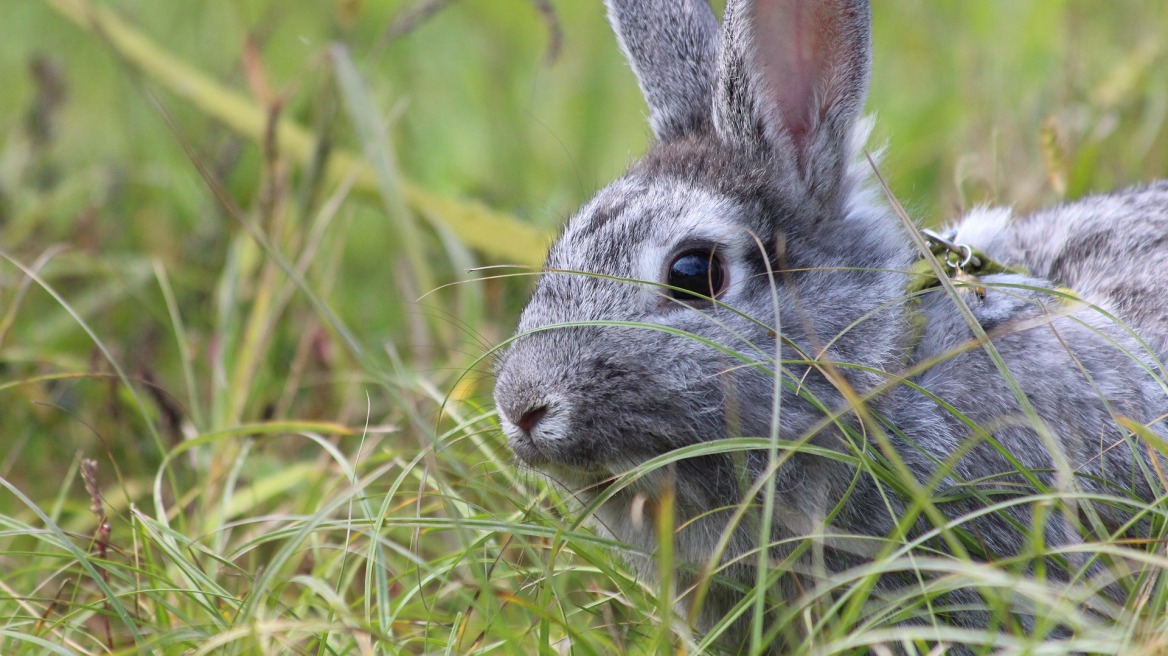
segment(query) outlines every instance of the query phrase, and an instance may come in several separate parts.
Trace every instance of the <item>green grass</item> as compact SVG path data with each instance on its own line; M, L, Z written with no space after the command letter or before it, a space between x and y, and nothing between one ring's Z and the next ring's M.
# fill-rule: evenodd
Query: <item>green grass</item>
M0 463L0 653L632 653L697 652L708 639L691 633L660 587L636 578L560 492L512 463L493 418L489 350L506 339L533 279L522 269L467 271L480 265L533 264L564 217L648 146L644 106L596 2L554 1L564 44L549 62L554 30L530 0L461 0L398 38L386 39L388 27L420 3L286 0L203 2L19 0L6 2L0 44ZM875 73L869 106L878 112L876 143L890 143L882 172L914 218L935 224L979 203L1004 202L1026 209L1168 175L1168 6L1143 2L971 2L914 0L875 7ZM1131 550L1151 567L1113 622L1083 613L1076 602L1099 599L1085 579L1063 590L1024 574L1026 562L923 559L906 548L889 548L886 558L815 588L773 628L806 654L859 653L864 646L936 636L896 621L922 615L946 585L976 585L998 597L1023 596L1080 631L1084 652L1159 654L1168 640L1163 549ZM934 570L951 574L874 612L872 583L880 572ZM1076 644L1042 645L1012 633L965 635L948 636L1066 654ZM705 448L767 448L771 442L744 440ZM97 6L125 23L90 22Z

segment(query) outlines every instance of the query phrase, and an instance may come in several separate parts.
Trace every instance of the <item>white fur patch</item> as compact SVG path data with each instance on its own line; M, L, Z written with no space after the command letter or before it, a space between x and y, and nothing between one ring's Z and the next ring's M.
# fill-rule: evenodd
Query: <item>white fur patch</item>
M956 243L967 244L978 249L983 250L996 241L1001 233L1006 230L1012 217L1012 211L1008 208L999 208L979 207L974 209L961 219L955 238Z

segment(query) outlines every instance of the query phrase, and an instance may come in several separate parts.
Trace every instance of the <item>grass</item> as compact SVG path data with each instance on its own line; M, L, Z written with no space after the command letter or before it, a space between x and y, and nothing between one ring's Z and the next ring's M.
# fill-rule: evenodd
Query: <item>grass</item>
M0 653L694 653L709 645L672 608L671 592L637 578L559 490L512 464L492 414L489 350L506 339L532 280L525 269L467 271L481 265L536 264L560 221L647 147L644 104L595 3L554 2L555 24L530 0L462 0L391 39L395 25L421 3L285 0L163 4L132 0L24 0L6 7L0 68L0 460ZM1168 71L1163 34L1168 8L1118 1L1103 13L1087 2L975 3L915 1L875 7L876 71L869 106L879 111L877 140L891 142L882 171L914 217L935 224L984 201L1028 208L1168 175ZM792 653L835 654L936 636L895 621L921 614L944 586L975 583L999 598L1021 596L1082 631L1076 643L1046 645L1012 633L947 636L1037 653L1159 653L1167 639L1160 617L1168 604L1160 550L1122 550L1150 566L1113 623L1082 612L1075 602L1099 598L1085 578L1062 590L1024 573L1028 563L930 559L890 546L886 558L816 587L772 629L794 641ZM878 573L942 571L930 589L871 610ZM690 450L771 448L770 441L743 440ZM613 488L689 454L665 455ZM564 37L556 59L548 58L558 28Z

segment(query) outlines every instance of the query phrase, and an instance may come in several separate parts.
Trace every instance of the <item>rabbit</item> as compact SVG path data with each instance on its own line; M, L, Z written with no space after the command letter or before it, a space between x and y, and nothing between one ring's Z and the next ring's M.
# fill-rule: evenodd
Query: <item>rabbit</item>
M501 429L517 459L569 489L584 506L606 495L592 517L597 530L625 544L624 558L648 580L657 575L655 522L643 516L668 489L673 493L673 545L678 591L700 584L711 561L718 576L696 613L698 630L708 631L736 608L755 582L760 547L773 562L795 563L770 592L773 603L795 603L817 574L863 565L879 548L911 504L858 462L895 458L949 519L966 518L1010 490L1017 497L1048 488L1154 499L1158 493L1146 450L1121 417L1165 440L1168 277L1126 263L1120 252L1135 248L1150 261L1164 262L1168 187L1163 184L1073 204L1018 222L1005 210L980 210L958 225L956 237L1031 273L998 273L963 282L956 296L940 285L918 293L907 292L922 252L877 185L863 150L872 123L863 113L871 65L871 18L867 0L728 0L721 26L706 0L606 0L608 15L648 104L655 144L625 175L601 190L572 217L552 247L512 340L498 354L494 395ZM675 449L731 437L770 437L808 446L784 451L773 474L765 450L683 458L618 490L608 486L617 475ZM985 560L1021 553L1031 539L1032 503L968 519ZM1051 547L1074 545L1083 538L1071 511L1054 510L1039 529ZM769 545L759 545L765 484L774 487ZM999 483L998 495L941 494L974 486L973 480ZM1118 530L1128 519L1119 508L1100 509L1105 530ZM723 635L731 644L745 639L748 611ZM946 621L977 626L978 613L952 612ZM977 595L957 590L953 604L974 603ZM1123 225L1122 234L1101 236L1104 223ZM981 344L962 304L991 342ZM920 535L933 525L921 518L915 531ZM1132 322L1137 334L1110 315ZM1083 300L1061 290L1069 284ZM798 551L814 535L813 549Z

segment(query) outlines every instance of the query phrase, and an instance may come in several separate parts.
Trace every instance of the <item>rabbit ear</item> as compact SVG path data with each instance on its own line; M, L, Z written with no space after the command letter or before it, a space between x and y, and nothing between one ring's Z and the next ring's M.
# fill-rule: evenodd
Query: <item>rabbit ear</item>
M767 145L782 158L787 159L813 188L832 181L821 176L833 176L837 181L851 154L848 150L853 125L862 110L867 90L871 58L870 36L871 22L868 0L729 0L726 12L714 113L715 128L723 140L749 149Z
M690 133L710 131L713 84L717 69L719 30L718 22L707 0L605 0L609 19L638 80L640 87L649 107L651 126L658 139L665 141Z

